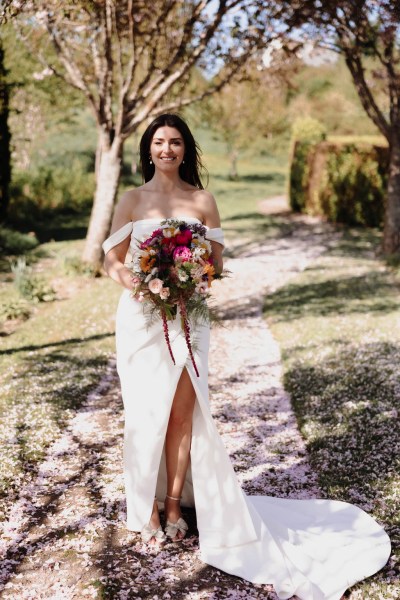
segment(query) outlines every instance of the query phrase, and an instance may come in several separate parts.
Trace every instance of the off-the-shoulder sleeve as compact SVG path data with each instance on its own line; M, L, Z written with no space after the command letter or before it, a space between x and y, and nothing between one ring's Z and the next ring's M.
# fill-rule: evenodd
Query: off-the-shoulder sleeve
M133 222L130 221L116 231L105 240L102 245L103 250L105 255L115 246L121 242L132 233L133 226Z
M222 228L209 228L206 234L206 239L217 242L223 246L225 246L224 241L224 236Z

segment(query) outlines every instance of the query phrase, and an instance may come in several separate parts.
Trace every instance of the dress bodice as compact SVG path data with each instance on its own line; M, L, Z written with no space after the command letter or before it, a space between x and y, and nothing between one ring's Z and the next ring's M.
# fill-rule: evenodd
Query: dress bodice
M119 244L130 235L131 237L131 248L135 240L140 240L147 235L150 235L155 228L166 219L156 217L158 218L150 218L134 221L130 221L112 234L103 242L102 247L105 255L115 246ZM204 226L207 230L206 238L211 241L215 241L224 246L224 236L221 228L211 228ZM174 218L183 220L188 223L202 223L199 219L195 217L180 216Z

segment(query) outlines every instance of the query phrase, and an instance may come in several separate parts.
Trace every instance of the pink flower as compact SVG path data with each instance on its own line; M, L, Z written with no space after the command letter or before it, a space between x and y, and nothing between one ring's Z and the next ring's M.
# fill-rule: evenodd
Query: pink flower
M160 291L159 293L162 300L166 300L169 297L170 293L169 287L163 287Z
M173 256L174 260L185 261L190 261L192 258L192 254L190 250L190 249L185 246L177 246L175 250L174 251Z
M139 244L140 249L144 250L145 249L149 246L153 245L153 244L158 241L154 238L161 237L162 235L162 229L160 228L152 232L151 236Z
M155 294L159 294L162 288L163 288L163 284L162 280L158 278L155 278L150 281L148 286L150 291Z
M198 283L195 288L195 291L200 294L206 294L208 290L208 284L206 281L202 281Z
M160 228L155 230L151 233L150 239L152 239L158 236L162 236L162 229Z
M192 238L192 233L189 229L185 229L175 236L176 241L178 245L181 245L186 246L191 242Z

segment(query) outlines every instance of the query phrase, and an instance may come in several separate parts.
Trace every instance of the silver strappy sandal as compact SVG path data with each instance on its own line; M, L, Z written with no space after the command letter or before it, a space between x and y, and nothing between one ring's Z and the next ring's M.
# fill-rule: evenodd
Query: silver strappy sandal
M186 535L188 529L188 525L184 519L181 516L176 523L172 523L171 521L167 520L165 530L166 536L173 541L179 541L183 540ZM181 499L179 498L173 497L166 494L167 498L178 501ZM179 533L182 535L176 539L175 539L179 531Z
M143 542L149 544L153 537L155 541L154 544L160 546L166 542L166 535L162 529L161 525L156 528L152 528L149 523L142 528L141 533L141 538ZM155 500L156 502L156 497Z
M158 528L154 529L148 524L143 527L141 531L141 538L144 543L149 543L153 537L155 539L155 543L159 545L164 544L167 538L165 534L162 529L161 524Z

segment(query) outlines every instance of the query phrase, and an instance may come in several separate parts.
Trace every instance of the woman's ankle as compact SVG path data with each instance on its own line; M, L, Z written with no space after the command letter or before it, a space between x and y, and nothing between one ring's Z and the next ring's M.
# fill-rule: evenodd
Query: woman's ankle
M176 522L181 516L180 501L180 497L177 496L166 494L165 503L165 512L166 520L173 521L171 522Z
M150 527L156 528L160 526L160 519L159 514L157 501L155 500L154 500L152 513L149 524L152 526Z

